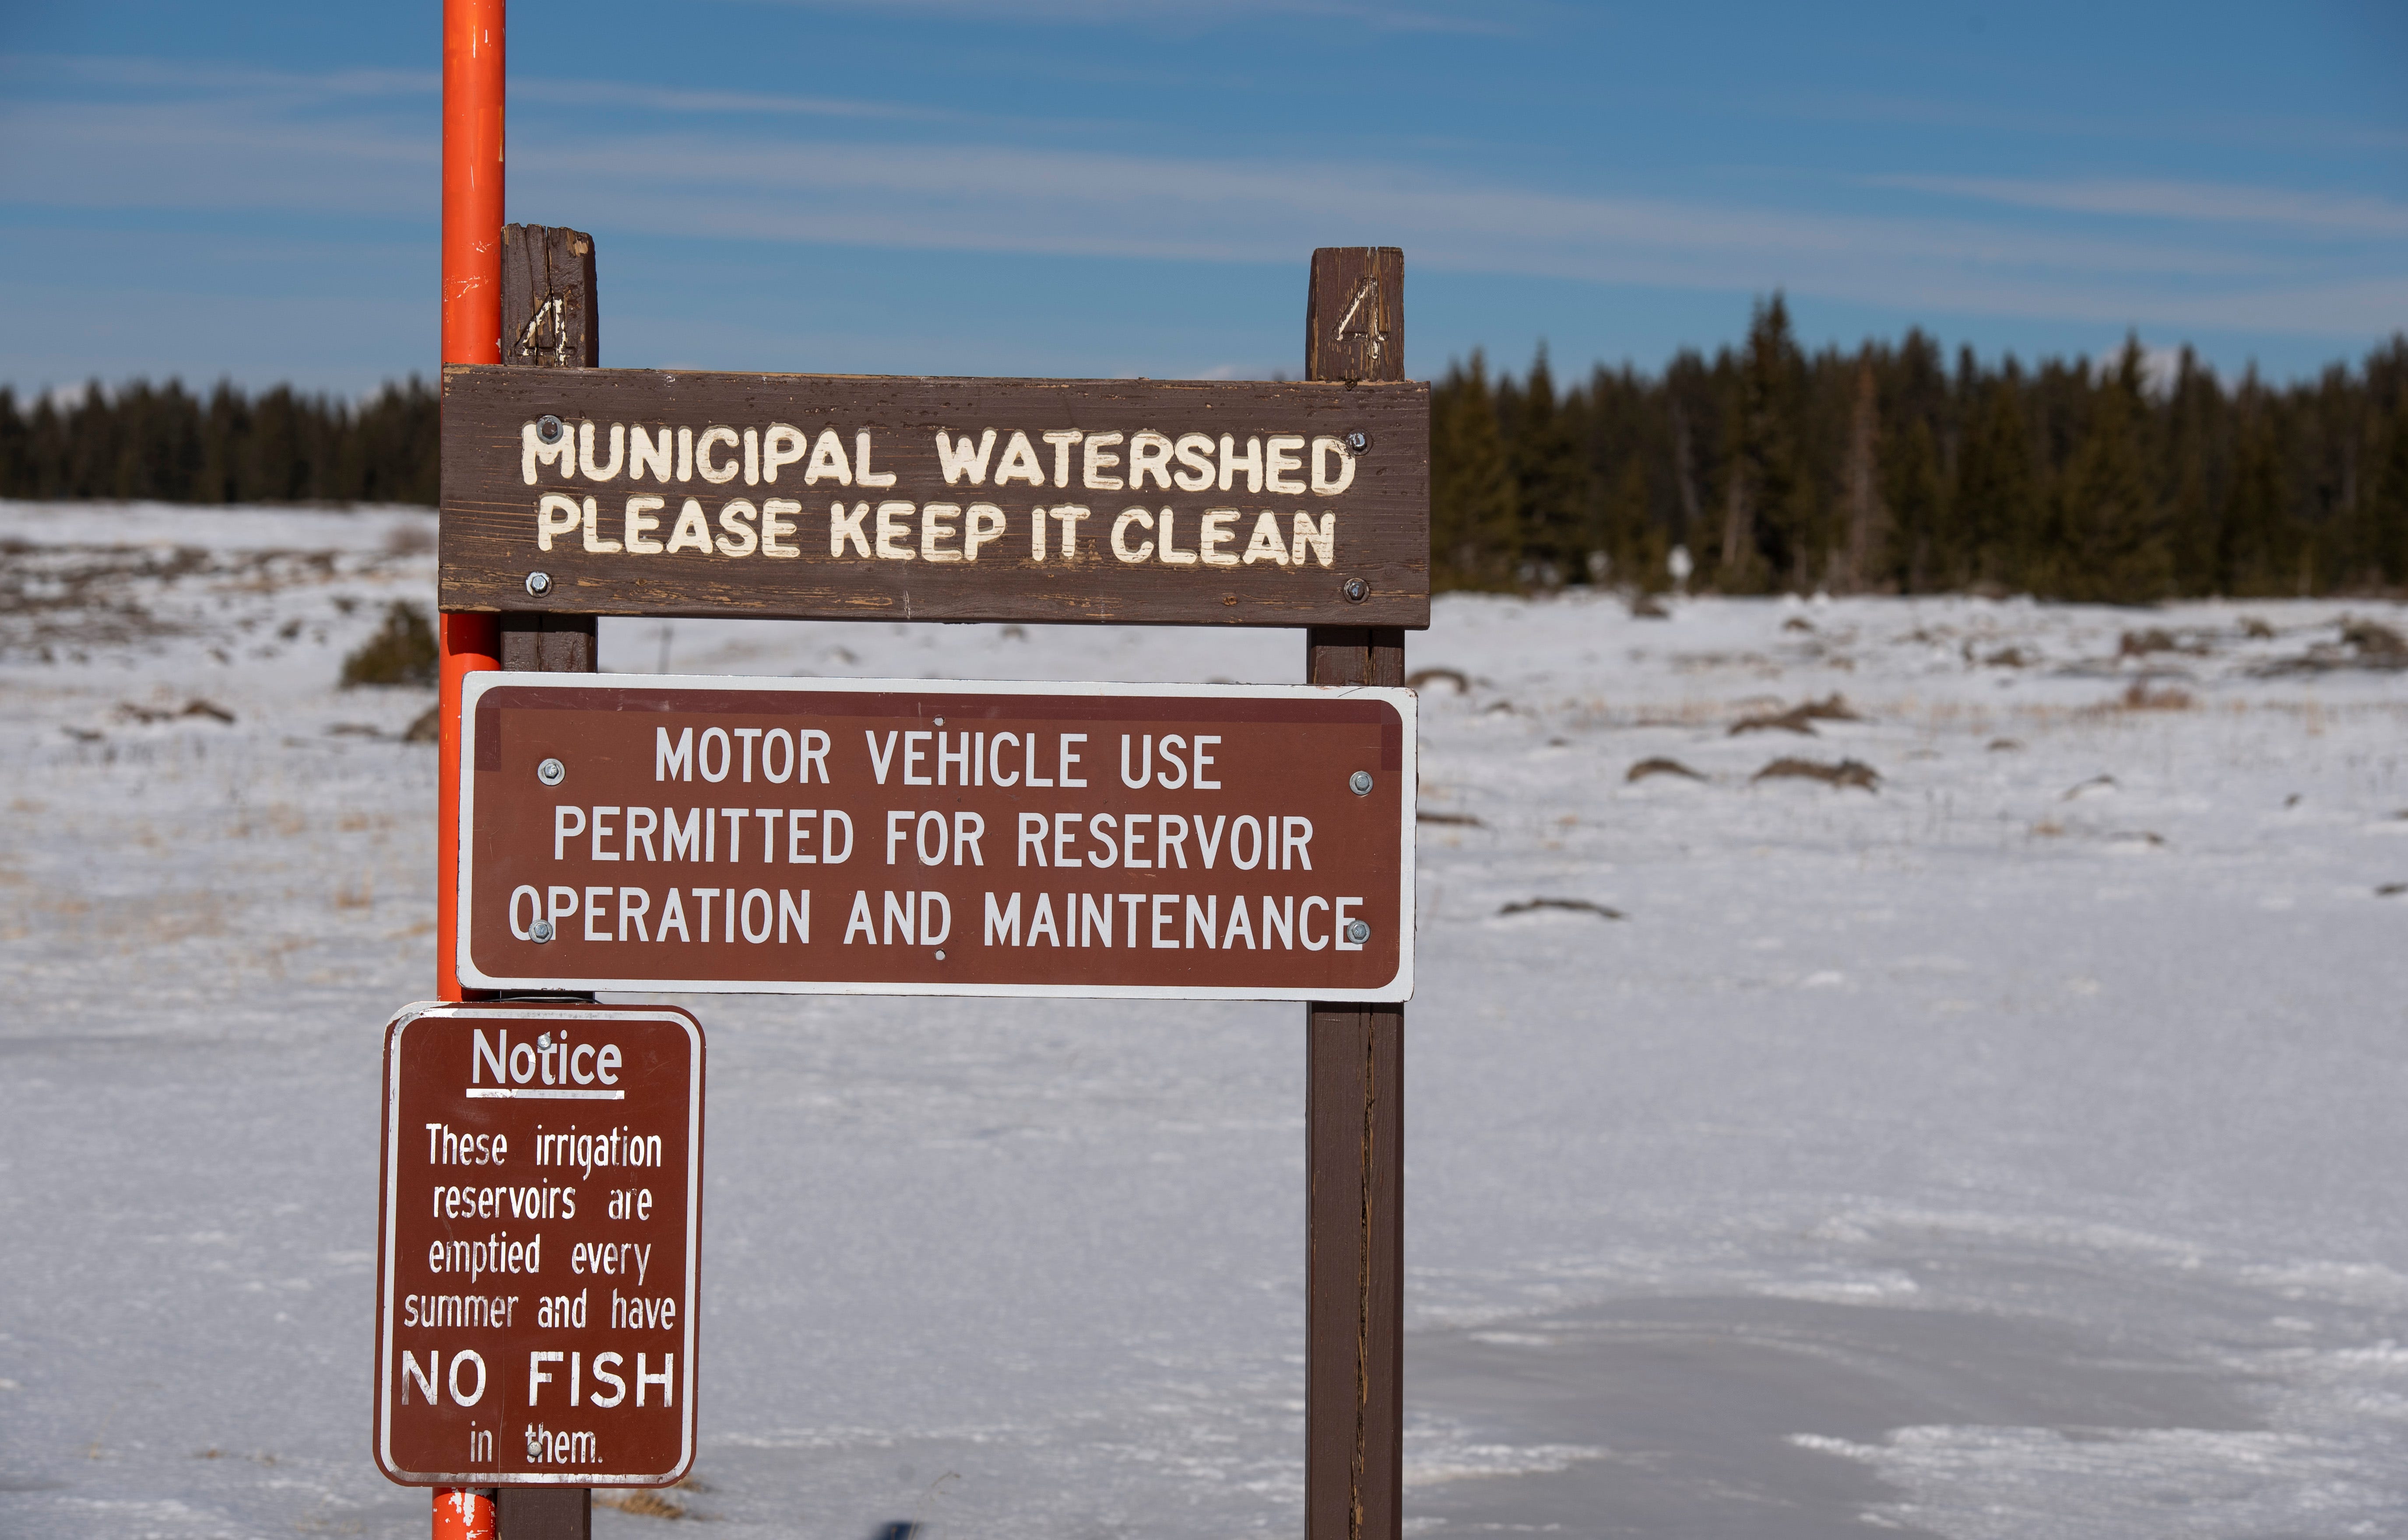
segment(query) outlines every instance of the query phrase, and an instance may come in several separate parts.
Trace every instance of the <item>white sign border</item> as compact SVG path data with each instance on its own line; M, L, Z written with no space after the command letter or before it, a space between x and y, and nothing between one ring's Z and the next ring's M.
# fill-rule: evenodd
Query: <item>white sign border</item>
M696 1453L699 1232L706 1041L697 1019L675 1005L610 1007L520 1002L460 1003L423 1000L403 1007L386 1025L383 1071L384 1145L380 1162L375 1438L377 1463L388 1479L407 1486L651 1488L674 1485L690 1472ZM684 1358L681 1454L666 1474L609 1476L577 1472L539 1475L487 1471L403 1474L390 1447L394 1376L394 1239L397 1230L399 1051L402 1034L419 1020L469 1020L499 1016L555 1021L670 1021L684 1027L690 1041L688 1157L686 1164L686 1259L682 1340Z
M480 670L463 677L460 707L455 968L464 987L497 990L663 993L1188 1000L1400 1004L1412 998L1416 924L1417 694L1402 687L1285 685L1140 684L1090 681L993 681L869 678L841 679L711 676L546 673ZM1398 969L1386 984L1365 989L1291 989L1135 986L1089 986L615 978L592 976L494 976L476 967L470 947L477 704L487 691L502 688L578 689L599 688L971 695L1120 696L1249 700L1301 699L1381 701L1401 717Z

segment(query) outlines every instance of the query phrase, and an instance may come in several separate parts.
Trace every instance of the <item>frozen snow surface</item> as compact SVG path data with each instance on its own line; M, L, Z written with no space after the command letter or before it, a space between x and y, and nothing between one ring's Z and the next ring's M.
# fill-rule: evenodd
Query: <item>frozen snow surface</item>
M2408 620L2383 603L2247 602L2125 611L1975 600L1678 601L1658 620L1608 597L1445 598L1408 655L1426 681L1419 979L1408 1020L1408 1528L1415 1533L2332 1536L2408 1532L2408 675L2380 632ZM423 1535L427 1496L383 1483L367 1458L379 1027L432 985L434 749L400 739L429 692L335 689L338 663L394 598L430 599L432 520L419 513L0 506L0 1533L58 1536ZM859 1539L898 1519L944 1537L1293 1534L1300 1523L1303 1013L1296 1006L703 998L712 1045L697 1478L666 1497L716 1533ZM836 677L1292 680L1302 663L1296 633L609 621L606 668ZM1780 758L1868 769L1841 782L1757 773ZM602 1509L600 1533L657 1533L665 1519Z

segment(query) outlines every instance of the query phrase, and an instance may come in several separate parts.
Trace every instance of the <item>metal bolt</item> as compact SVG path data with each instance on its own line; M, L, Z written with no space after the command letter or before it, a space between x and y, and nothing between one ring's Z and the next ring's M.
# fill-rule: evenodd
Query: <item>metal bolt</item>
M565 424L556 415L546 414L538 421L537 429L538 439L547 444L558 443L566 434Z
M530 938L538 944L551 942L554 935L554 927L549 919L538 919L530 927Z
M1373 788L1373 777L1369 772L1363 770L1357 770L1351 775L1349 781L1349 787L1354 793L1359 796L1367 795Z
M1359 578L1351 578L1344 582L1342 592L1349 602L1361 604L1368 596L1369 592L1369 582Z
M944 961L946 956L945 950L939 949L934 952L935 960L939 961Z
M524 587L529 595L539 598L549 593L552 587L552 580L549 574L539 571L529 573L524 581Z
M933 718L934 725L939 727L943 727L946 720L941 717Z
M1359 430L1345 435L1344 442L1347 449L1353 453L1360 454L1368 450L1371 443L1370 435Z
M564 781L566 773L563 762L557 758L548 757L540 762L537 769L537 776L540 783L548 787L556 787Z
M1351 943L1359 946L1368 941L1370 934L1370 928L1367 921L1359 919L1349 920L1347 927L1347 937Z

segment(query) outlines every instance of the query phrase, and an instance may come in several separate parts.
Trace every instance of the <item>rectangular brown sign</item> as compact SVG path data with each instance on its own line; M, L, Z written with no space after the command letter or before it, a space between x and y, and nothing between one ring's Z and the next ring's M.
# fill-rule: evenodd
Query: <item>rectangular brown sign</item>
M672 678L488 672L468 676L463 703L458 971L479 988L1397 1001L1412 994L1416 700L1401 689Z
M1428 622L1428 390L1422 381L1359 384L841 377L451 365L443 371L440 606L445 609L645 615L1186 624L1426 626Z
M643 1486L680 1480L694 1459L699 1199L705 1047L698 1022L675 1007L428 1005L407 1007L386 1028L379 1254L375 1459L394 1481L431 1485Z

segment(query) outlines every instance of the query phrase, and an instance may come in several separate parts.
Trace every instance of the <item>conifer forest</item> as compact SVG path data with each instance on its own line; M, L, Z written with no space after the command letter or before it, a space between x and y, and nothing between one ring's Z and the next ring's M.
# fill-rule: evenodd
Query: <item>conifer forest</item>
M2408 587L2408 335L2290 384L2219 378L2186 350L2155 364L2135 340L2107 358L1984 363L1968 348L1950 360L1928 335L1806 353L1778 294L1756 307L1743 345L1675 356L1658 375L1602 367L1559 385L1542 350L1521 378L1491 372L1481 354L1453 364L1432 385L1433 587L1524 592L1590 583L1637 591L2030 593L2043 598L2133 603L2198 595L2267 596L2397 592ZM0 496L31 499L108 498L209 503L434 503L438 484L437 397L416 378L355 405L280 386L252 397L226 383L202 396L176 382L88 388L73 402L0 390Z

